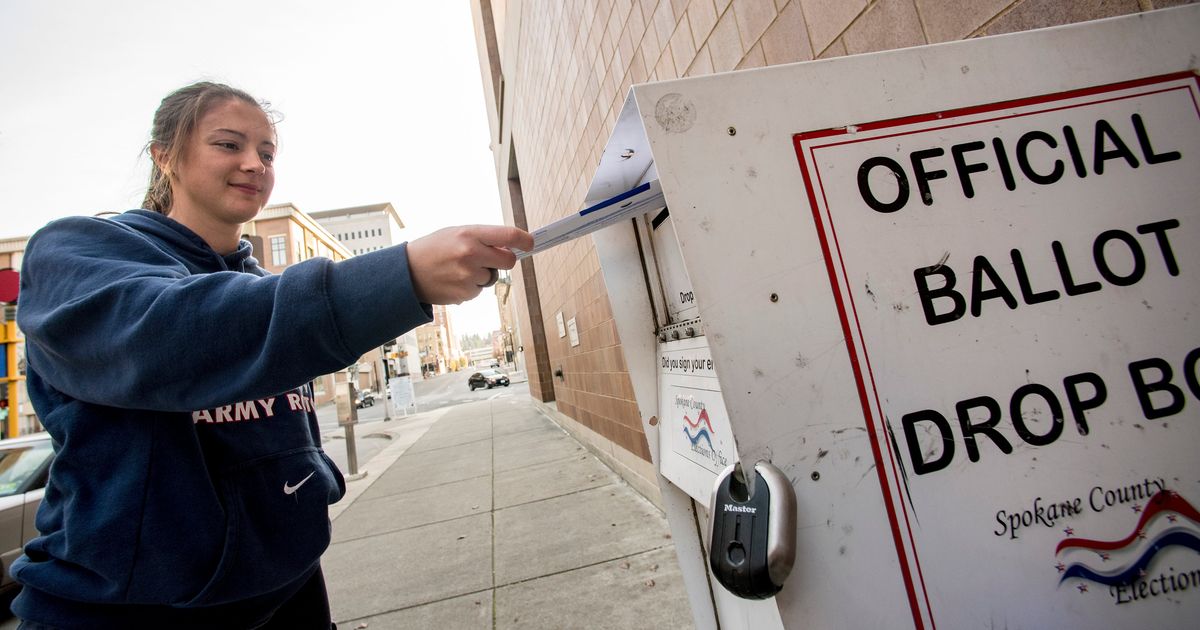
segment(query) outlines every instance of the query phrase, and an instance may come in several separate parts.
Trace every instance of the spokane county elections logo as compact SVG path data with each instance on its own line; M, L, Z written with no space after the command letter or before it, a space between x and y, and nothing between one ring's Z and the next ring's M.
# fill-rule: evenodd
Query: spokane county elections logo
M698 416L697 420L693 421L686 413L683 417L686 424L683 430L694 449L698 447L701 440L706 441L709 452L714 450L711 437L714 432L708 416L707 409L701 409Z
M691 402L700 408L697 418L693 421L687 413L683 414L685 425L682 429L690 444L691 451L695 454L708 460L718 467L723 467L729 464L727 458L720 449L714 446L713 437L716 433L710 421L707 409L703 407L703 403Z
M1200 592L1200 554L1173 555L1174 564L1165 562L1162 556L1170 549L1178 547L1200 552L1200 512L1178 493L1170 490L1163 490L1151 497L1145 505L1135 504L1132 511L1140 516L1132 531L1120 540L1092 540L1074 537L1074 530L1069 527L1064 530L1068 537L1057 544L1056 553L1060 586L1070 580L1079 592L1087 593L1089 583L1105 586L1116 604L1124 604L1162 597L1177 601L1189 591Z

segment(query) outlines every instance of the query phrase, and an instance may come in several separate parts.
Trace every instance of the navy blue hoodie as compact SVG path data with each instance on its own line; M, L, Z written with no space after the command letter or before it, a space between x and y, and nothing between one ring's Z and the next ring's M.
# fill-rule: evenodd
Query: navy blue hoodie
M58 627L251 627L263 621L314 572L331 536L327 507L345 493L343 478L322 450L309 381L343 368L369 350L432 318L413 293L405 246L392 247L341 262L314 257L273 276L258 266L245 240L236 252L221 257L190 229L158 213L138 209L111 219L71 218L53 222L29 239L22 270L18 322L26 337L28 395L58 451L36 523L40 532L11 570L25 588L12 607L21 618Z

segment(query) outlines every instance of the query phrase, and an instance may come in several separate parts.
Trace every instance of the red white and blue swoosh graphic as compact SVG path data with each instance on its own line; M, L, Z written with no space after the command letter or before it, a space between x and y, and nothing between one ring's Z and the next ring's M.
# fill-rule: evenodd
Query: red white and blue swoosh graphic
M1130 584L1146 575L1147 569L1159 553L1171 547L1180 546L1200 552L1200 512L1175 491L1163 490L1150 498L1133 530L1129 535L1117 540L1093 540L1078 538L1066 538L1056 547L1056 556L1082 558L1068 563L1059 560L1057 567L1061 575L1059 585L1071 578L1079 578L1110 586Z
M701 439L707 442L709 450L715 450L712 443L711 436L714 432L711 425L706 409L702 409L699 414L698 418L694 422L685 414L684 419L687 424L683 429L684 432L693 446L698 445ZM690 427L693 431L688 431Z

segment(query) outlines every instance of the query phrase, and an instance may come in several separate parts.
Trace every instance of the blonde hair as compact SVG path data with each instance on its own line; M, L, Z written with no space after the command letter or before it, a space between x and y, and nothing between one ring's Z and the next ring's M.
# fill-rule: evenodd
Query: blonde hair
M165 215L169 213L173 202L171 175L177 166L184 147L202 117L215 106L231 99L238 99L257 107L268 117L274 130L275 122L269 103L257 101L245 91L222 84L211 82L199 82L176 90L163 99L154 116L150 140L144 149L151 156L151 171L148 188L142 206ZM151 151L152 146L162 149L163 165L158 164Z

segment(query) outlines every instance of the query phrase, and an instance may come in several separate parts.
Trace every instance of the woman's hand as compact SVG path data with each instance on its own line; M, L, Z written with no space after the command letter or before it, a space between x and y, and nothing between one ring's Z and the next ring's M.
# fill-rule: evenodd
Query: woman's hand
M533 237L528 233L515 227L478 225L446 228L410 242L407 247L410 272L417 298L426 304L458 304L476 297L492 278L495 269L512 269L517 262L511 248L527 251L533 249Z

